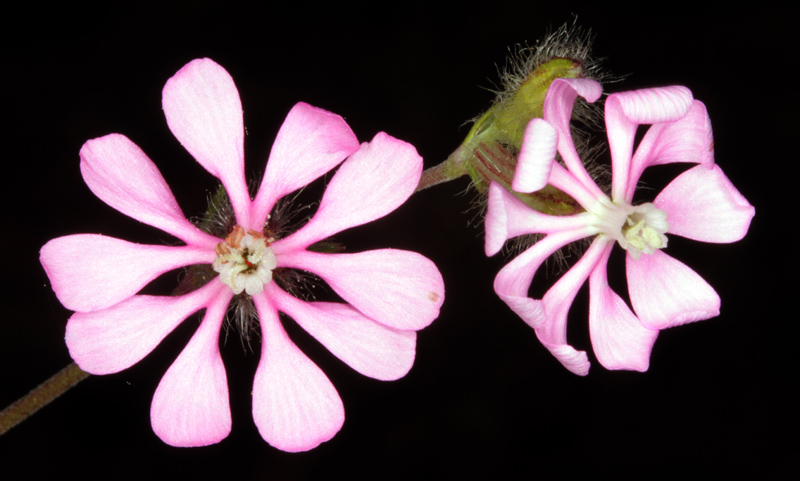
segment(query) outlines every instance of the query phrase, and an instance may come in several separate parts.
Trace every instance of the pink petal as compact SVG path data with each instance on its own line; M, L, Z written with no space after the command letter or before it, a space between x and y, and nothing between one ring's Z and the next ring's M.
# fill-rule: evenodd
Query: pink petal
M252 224L257 229L264 225L273 206L278 199L305 186L332 169L359 148L359 144L351 129L340 116L304 103L297 103L287 116L274 142L261 186L254 202Z
M683 173L667 186L657 197L653 204L668 213L669 233L704 242L725 243L735 242L743 238L747 232L755 210L749 203L736 189L718 166L714 165L710 168L700 165Z
M700 102L695 100L688 112L684 117L676 121L656 124L651 127L640 143L633 157L630 176L627 187L626 199L632 199L637 183L644 169L650 166L679 162L692 163L698 163L710 168L714 163L713 134L710 119L704 105Z
M634 138L638 125L675 121L685 116L692 105L692 93L686 88L681 86L661 87L616 93L609 96L605 106L605 118L612 160L612 198L616 200L622 199L629 201L626 196L627 187L630 182L636 182L630 172Z
M652 254L643 255L637 260L626 254L627 277L630 297L633 308L645 327L652 329L663 329L691 322L707 319L719 315L720 298L711 286L689 267L659 250Z
M221 180L233 205L238 224L248 230L250 218L250 199L244 176L244 158L242 109L238 91L229 73L211 59L192 60L167 81L162 94L162 104L169 128L175 136L193 157L208 171Z
M607 199L607 196L600 191L596 184L592 181L593 188L588 188L569 171L559 163L553 163L550 178L548 184L557 188L567 194L575 200L587 211L591 211L601 199Z
M534 118L528 124L525 131L512 184L513 190L526 193L535 192L545 187L548 182L552 165L555 159L558 143L558 132L545 120L538 118Z
M540 338L540 340L552 355L568 370L574 374L581 376L588 375L591 363L588 361L588 357L585 351L579 351L567 344L553 344Z
M589 279L590 293L590 302L589 323L592 345L599 362L607 369L615 370L622 369L644 372L648 369L651 350L658 335L658 330L647 329L633 313L627 305L608 285L606 265L613 246L607 248L597 266L592 272Z
M227 437L231 429L231 417L225 368L219 353L219 333L232 294L231 290L222 290L208 307L202 323L188 344L163 377L155 393L151 408L151 421L154 431L164 442L173 446L184 447L203 446L216 443Z
M257 307L262 328L262 355L257 369L253 391L253 413L255 422L263 438L274 447L289 452L307 451L330 439L340 430L344 420L344 409L338 393L323 372L296 347L281 326L275 307L271 306L265 295L258 295L253 298Z
M313 243L349 228L367 223L382 217L399 207L415 190L419 182L422 170L422 160L413 146L383 133L378 133L371 142L362 144L361 148L343 163L327 187L318 209L313 218L301 229L291 236L275 243L274 248L276 253L291 249L304 248Z
M66 341L71 356L84 371L94 374L108 374L118 372L131 366L148 354L188 316L206 306L211 298L218 296L225 286L215 279L202 288L187 295L175 297L145 296L134 296L103 310L85 313L77 312L69 320L66 330Z
M157 168L141 149L126 137L119 134L112 134L86 142L80 151L82 175L88 186L96 196L112 207L133 218L169 233L189 244L213 248L219 240L201 231L187 220L178 205L169 187Z
M568 169L579 182L595 196L604 195L584 167L573 142L570 126L572 113L575 101L579 95L591 103L598 99L602 93L602 87L598 82L588 79L555 79L548 90L544 105L544 118L557 132L558 151Z
M496 254L507 240L521 235L539 233L551 233L587 227L593 216L587 213L569 216L553 216L541 213L529 207L512 194L496 183L492 183L489 188L488 201L488 208L485 220L486 241L485 250L487 257Z
M541 300L534 300L527 295L535 273L544 261L553 253L566 245L589 235L582 230L575 230L551 234L539 241L505 266L497 275L494 282L494 290L505 303L530 326L535 329L541 326L545 321L544 308Z
M284 292L270 283L268 296L279 310L287 314L336 356L355 370L366 376L381 380L396 380L406 375L412 366L415 358L416 332L398 330L387 327L368 318L347 304L320 302L304 302Z
M588 374L590 364L585 351L577 351L567 343L567 315L577 293L590 274L595 268L605 270L605 266L599 263L613 246L613 241L597 238L577 263L550 288L543 298L545 320L535 329L537 336L544 346L570 371L581 376Z
M321 277L347 302L367 316L389 327L404 330L418 330L427 326L437 317L444 298L444 287L441 275L433 262L419 254L403 250L384 249L350 254L323 254L305 251L279 256L278 265L282 267L292 267L313 272Z
M40 252L40 261L45 269L60 302L68 309L81 312L88 312L107 308L133 295L149 282L169 270L193 264L211 264L215 258L215 251L188 246L177 247L142 245L100 235L80 234L53 239L43 246Z

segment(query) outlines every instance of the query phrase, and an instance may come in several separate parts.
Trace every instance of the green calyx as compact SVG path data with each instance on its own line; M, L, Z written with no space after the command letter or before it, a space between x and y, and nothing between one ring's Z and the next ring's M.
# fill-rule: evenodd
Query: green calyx
M541 118L543 114L543 105L548 88L556 78L579 78L582 74L581 63L570 59L558 58L546 62L535 68L524 80L516 91L503 96L485 113L478 119L465 140L465 144L474 139L490 139L497 143L515 148L518 152L521 145L525 129L529 121L534 118Z
M564 58L556 58L545 62L531 70L527 76L517 81L518 86L515 90L501 94L491 108L478 118L462 144L445 162L441 167L443 175L451 179L468 174L479 192L485 191L491 182L495 181L533 209L551 215L570 215L582 211L578 203L568 195L551 186L530 194L514 192L511 185L526 126L532 118L542 118L544 100L549 87L556 78L579 78L583 75L581 62Z

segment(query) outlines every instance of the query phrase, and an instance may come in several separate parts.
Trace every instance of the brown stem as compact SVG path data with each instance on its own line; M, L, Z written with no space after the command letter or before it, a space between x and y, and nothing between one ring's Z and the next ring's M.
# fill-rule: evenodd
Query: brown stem
M77 364L73 363L63 369L26 395L9 406L0 413L0 436L30 416L78 383L91 375L78 368Z

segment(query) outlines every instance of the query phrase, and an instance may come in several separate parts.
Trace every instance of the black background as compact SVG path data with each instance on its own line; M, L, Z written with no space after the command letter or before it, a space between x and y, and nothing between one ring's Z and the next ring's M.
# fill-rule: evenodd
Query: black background
M743 11L645 2L635 9L529 2L470 8L460 4L444 10L408 2L352 9L343 4L263 6L209 2L166 2L156 8L105 5L34 9L3 20L3 167L3 318L0 324L0 405L11 403L71 361L62 338L69 313L58 302L38 261L38 249L49 239L78 232L101 233L144 243L169 242L165 234L121 215L94 197L80 178L77 153L84 141L113 132L124 133L157 163L187 215L200 214L214 181L171 136L161 110L161 90L166 80L193 58L210 57L229 70L240 92L248 135L245 141L248 174L261 173L276 131L292 105L300 100L343 115L361 141L381 130L415 145L429 167L444 159L467 134L464 122L485 110L494 95L489 92L511 44L533 43L549 29L573 20L596 33L595 51L609 72L626 78L605 88L607 92L674 84L686 85L708 107L715 133L716 161L757 210L747 238L731 245L703 244L672 237L668 252L698 271L720 293L723 308L718 318L661 332L647 373L606 371L595 361L587 335L588 290L584 287L570 313L570 342L589 353L593 368L584 379L569 373L537 342L534 333L493 294L492 281L505 259L484 257L482 232L467 212L473 199L463 179L419 193L389 217L342 236L352 249L395 247L419 251L436 262L446 279L446 300L439 319L419 333L415 366L404 379L386 384L356 374L301 331L287 326L293 339L328 374L344 401L346 421L339 435L310 452L289 455L262 441L250 415L250 389L259 354L245 353L236 338L221 349L228 371L233 417L233 433L215 447L181 449L162 444L149 427L149 405L160 378L192 334L194 324L186 322L141 363L119 374L90 378L0 439L3 479L72 473L86 479L132 479L152 475L206 479L307 479L339 474L360 478L456 477L465 474L544 479L606 475L641 478L740 474L788 478L797 452L797 335L795 234L796 156L788 155L797 131L797 101L790 73L796 62L795 46L788 33L798 19L765 3ZM646 178L656 190L677 173L667 168ZM611 258L613 279L623 277L621 253Z

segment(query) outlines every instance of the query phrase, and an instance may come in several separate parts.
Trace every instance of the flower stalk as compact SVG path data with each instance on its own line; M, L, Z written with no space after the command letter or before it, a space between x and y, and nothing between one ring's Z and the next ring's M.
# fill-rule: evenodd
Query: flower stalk
M91 375L80 369L75 363L71 363L49 379L9 406L0 413L0 435L4 434L12 428L37 412L52 401L83 380Z

